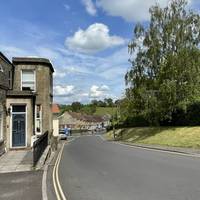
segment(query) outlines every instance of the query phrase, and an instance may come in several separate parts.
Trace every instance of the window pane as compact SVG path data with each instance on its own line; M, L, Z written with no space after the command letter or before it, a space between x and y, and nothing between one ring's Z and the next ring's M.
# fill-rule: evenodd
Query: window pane
M34 90L34 82L22 82L22 88L24 91L27 87L28 90L30 88L32 90Z
M39 105L37 105L37 110L36 108L37 115L36 116L37 118L41 118L41 106Z
M32 70L23 70L22 73L22 90L35 90L35 84L34 75L34 71Z
M22 71L22 81L34 81L34 71Z
M26 107L24 106L18 105L20 106L13 106L13 107L12 111L15 112L26 112Z
M42 120L38 119L36 121L36 131L40 133L41 131L41 121Z

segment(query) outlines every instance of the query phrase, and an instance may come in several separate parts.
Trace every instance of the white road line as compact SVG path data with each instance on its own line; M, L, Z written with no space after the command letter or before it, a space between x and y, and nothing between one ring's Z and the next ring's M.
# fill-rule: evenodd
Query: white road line
M47 187L46 183L47 185L46 179L47 181L47 176L48 166L47 164L44 168L43 176L42 181L42 199L44 200L48 200L47 191Z
M57 200L66 200L66 198L63 192L62 188L60 184L58 172L59 166L61 159L64 147L64 143L58 155L55 165L53 169L53 183L56 196Z
M127 144L123 144L118 142L112 142L112 143L123 146L131 148L140 149L148 151L158 152L165 153L169 154L182 156L196 158L200 158L200 155L198 154L190 154L178 152L174 152L169 150L163 150L155 149L151 149L147 147L141 147ZM106 141L105 138L101 137L103 136L98 136L104 141Z
M47 189L47 174L49 165L51 162L54 156L54 153L52 152L50 157L46 164L45 163L44 169L42 181L42 199L44 200L48 200Z
M104 141L108 141L101 135L96 135L99 137Z
M58 156L54 168L53 168L53 185L54 185L54 190L55 190L56 198L57 198L57 200L61 200L60 195L59 195L58 189L57 189L56 181L55 180L57 179L55 178L55 171L56 171L57 162L58 162ZM59 155L58 155L59 156Z
M63 200L66 200L66 198L63 192L62 188L60 184L58 172L58 170L61 159L64 147L64 146L63 144L61 151L60 152L59 159L57 164L56 173L56 178L58 186L58 188L60 192L61 196Z

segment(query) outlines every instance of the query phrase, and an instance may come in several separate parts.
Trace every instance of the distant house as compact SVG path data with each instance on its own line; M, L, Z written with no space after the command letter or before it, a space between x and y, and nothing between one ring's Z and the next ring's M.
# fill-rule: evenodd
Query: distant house
M59 134L59 121L58 117L60 112L60 109L58 105L57 104L53 104L52 106L53 120L53 134L54 136L58 136Z
M110 122L110 118L108 118L104 116L100 116L88 115L79 113L71 112L66 112L62 114L64 115L59 116L59 128L62 129L67 126L68 127L75 130L80 129L89 130L93 130L97 128L100 128L109 126Z
M54 104L53 103L52 108L53 117L58 117L60 113L60 109L58 105L59 104Z
M13 58L11 63L6 57L1 54L1 60L4 73L0 75L0 81L6 83L6 85L2 91L3 95L0 105L2 104L3 110L3 123L4 125L2 141L4 141L4 145L8 151L10 149L30 148L33 141L38 137L48 131L51 135L53 128L53 118L51 110L53 98L53 75L54 70L52 65L48 59L41 58L27 57L21 57ZM7 83L3 81L7 76Z

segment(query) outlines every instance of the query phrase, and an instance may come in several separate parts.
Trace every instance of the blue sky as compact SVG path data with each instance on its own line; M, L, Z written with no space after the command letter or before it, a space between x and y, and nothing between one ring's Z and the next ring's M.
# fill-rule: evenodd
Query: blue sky
M148 8L155 3L155 0L142 1L138 0L56 0L1 0L0 25L0 49L10 59L15 56L36 56L49 58L53 64L55 69L54 80L54 101L58 103L70 103L74 101L79 101L86 103L94 99L102 99L109 97L116 99L123 95L125 86L124 81L124 75L130 67L127 45L133 35L132 31L136 22L146 23L149 19ZM197 0L190 1L190 6L199 12L200 4ZM162 6L167 5L168 0L158 0L157 2Z

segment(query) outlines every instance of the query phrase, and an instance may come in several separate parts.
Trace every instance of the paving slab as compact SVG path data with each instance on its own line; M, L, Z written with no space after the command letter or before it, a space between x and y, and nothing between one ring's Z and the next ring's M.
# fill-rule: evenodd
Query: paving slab
M14 172L19 171L31 171L33 168L33 158L32 160L33 155L31 150L25 150L19 151L20 150L16 151L10 151L6 153L2 156L0 158L0 173Z

